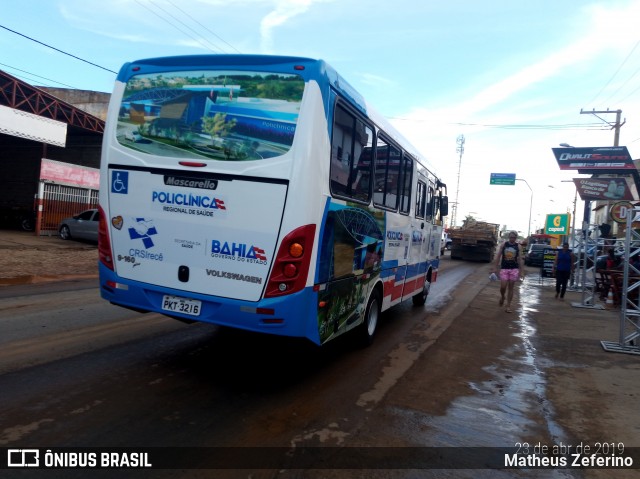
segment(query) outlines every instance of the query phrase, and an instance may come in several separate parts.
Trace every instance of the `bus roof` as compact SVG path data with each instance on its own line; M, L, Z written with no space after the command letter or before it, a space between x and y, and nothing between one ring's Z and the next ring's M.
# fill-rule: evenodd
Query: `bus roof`
M209 68L218 66L244 69L245 67L275 65L290 65L293 73L299 74L306 81L312 78L324 77L329 85L349 100L354 107L358 109L380 127L417 159L434 175L433 169L425 157L418 152L409 141L354 88L330 65L325 60L294 56L243 54L207 54L203 55L193 55L171 56L142 59L127 63L122 66L118 75L118 81L126 82L134 75L142 74L146 71L156 73L175 71L176 68L192 68L196 67Z

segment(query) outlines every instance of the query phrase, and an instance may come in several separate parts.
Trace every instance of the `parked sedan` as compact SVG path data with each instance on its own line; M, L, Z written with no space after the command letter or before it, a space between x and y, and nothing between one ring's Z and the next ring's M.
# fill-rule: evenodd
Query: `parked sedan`
M524 263L528 266L543 266L543 257L545 249L552 249L551 246L544 244L532 244L529 249L525 256Z
M63 219L60 223L58 230L61 239L65 240L72 239L83 239L97 242L98 238L98 233L99 213L98 209L88 209L72 217Z

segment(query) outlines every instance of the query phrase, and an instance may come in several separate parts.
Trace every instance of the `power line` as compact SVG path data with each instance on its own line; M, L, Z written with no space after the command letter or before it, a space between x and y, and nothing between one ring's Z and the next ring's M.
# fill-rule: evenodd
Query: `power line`
M180 28L176 25L152 9L145 5L139 0L135 0L135 2L162 20L167 23L180 32L185 35L189 37L201 45L208 50L212 51L215 53L219 53L222 51L219 49L214 49L209 46L205 44L199 39L195 37L189 33ZM161 7L157 7L159 8L164 11ZM169 15L173 18L175 17Z
M625 64L631 56L640 43L640 40L638 40L629 53L609 80L595 96L589 103L593 104L598 97L609 85L617 75L621 69Z
M0 66L1 65L10 69L25 73L26 74L32 76L30 77L26 77L22 76L21 78L27 78L31 80L31 77L36 77L42 79L61 85L66 86L70 88L78 89L79 88L60 82L44 77L38 75L31 72L26 71L0 62ZM19 75L15 75L15 76L20 77Z
M486 124L464 123L453 123L454 125L465 126L476 126L499 129L527 129L534 130L538 129L547 130L585 129L606 130L600 123L583 124L538 124Z
M619 142L620 130L622 126L626 123L626 118L622 123L621 120L622 109L615 110L597 111L594 109L591 111L586 111L581 108L580 114L591 114L601 119L602 121L607 123L613 129L615 133L614 138L614 142L613 146L619 146ZM616 113L616 119L615 123L608 122L597 115L604 114L610 114L612 113Z
M173 15L165 9L158 4L152 0L148 0L150 4L164 12L168 17L178 22L182 25L188 30L192 32L199 37L201 36L191 27ZM187 34L193 39L209 50L219 53L224 51L217 46L205 39L201 40L200 39L190 35L182 30L178 29L183 33ZM163 19L167 22L171 24L176 28L177 28L175 24L172 24L169 20ZM203 41L204 41L211 46L204 45ZM135 0L140 4L140 1Z
M640 86L639 86L631 92L626 96L620 100L618 101L621 103L625 101L628 98L634 94L639 90L640 90Z
M117 72L96 64L59 49L47 44L37 40L15 31L5 26L1 25L0 24L0 28L4 29L27 39L63 54L71 57L91 65L101 69L105 70L114 74L117 74Z
M640 72L640 66L621 86L617 89L605 100L602 103L606 104L608 102L621 90L633 79L638 72ZM636 89L626 96L620 101L618 103L622 101L632 94L638 89Z
M601 123L584 123L562 124L489 124L475 123L454 122L446 124L460 126L467 126L500 129L534 129L555 130L576 129L599 130L606 130L609 128L603 127ZM388 117L386 118L403 121L423 122L432 121L428 119L418 119L398 117Z
M207 26L201 23L179 7L169 0L167 0L168 3L199 25L211 34L227 45L238 53L242 52L226 41L214 32L210 30Z

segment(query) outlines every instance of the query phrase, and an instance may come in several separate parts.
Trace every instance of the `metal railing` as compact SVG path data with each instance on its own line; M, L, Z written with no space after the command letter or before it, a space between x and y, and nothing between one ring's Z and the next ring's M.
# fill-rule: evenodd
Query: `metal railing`
M48 236L57 235L59 224L63 218L72 216L86 209L98 207L98 190L43 182L43 188L40 189L42 198L39 204L38 225L38 230L40 235Z

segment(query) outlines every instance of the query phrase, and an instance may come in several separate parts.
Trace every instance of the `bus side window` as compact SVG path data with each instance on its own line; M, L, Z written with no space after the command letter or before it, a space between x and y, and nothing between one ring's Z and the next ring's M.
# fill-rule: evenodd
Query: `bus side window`
M426 208L427 206L426 214L426 218L429 222L433 219L434 213L434 206L435 206L433 201L434 195L434 190L433 186L429 186L426 201Z
M373 138L373 130L362 121L338 105L335 109L332 142L330 172L330 188L334 195L346 197L369 203L371 192L371 149Z
M372 145L373 139L373 131L365 123L356 118L356 126L354 148L354 165L352 173L352 182L351 187L352 195L355 199L369 203L371 198Z
M397 209L398 201L398 195L401 159L401 150L381 137L378 137L376 147L375 174L374 204L390 209Z
M434 196L433 198L432 196L433 208L433 219L434 223L438 220L438 216L440 211L440 197L438 196Z
M384 203L385 190L387 170L386 166L389 146L385 141L378 136L376 145L375 164L375 179L373 199L374 205L383 205Z
M402 178L400 190L400 209L401 213L409 214L410 208L411 192L413 173L413 159L404 153L402 164L403 165L402 172Z
M418 180L417 185L417 189L415 211L415 217L419 219L424 219L425 215L426 197L426 191L427 193L426 184L422 181Z

